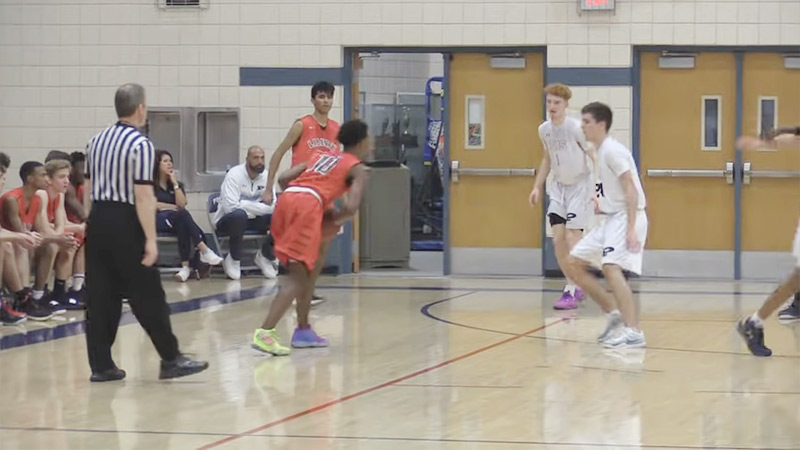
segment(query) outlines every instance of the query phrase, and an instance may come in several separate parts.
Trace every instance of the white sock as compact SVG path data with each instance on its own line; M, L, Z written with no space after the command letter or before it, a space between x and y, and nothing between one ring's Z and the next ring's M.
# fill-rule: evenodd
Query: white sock
M759 317L757 312L756 312L751 316L750 320L754 323L754 325L759 328L764 328L764 321L763 319Z
M606 314L607 319L611 320L614 316L621 317L621 314L619 310L617 309L616 309Z
M72 283L71 290L75 291L79 291L82 289L85 279L85 275L83 274L74 274L73 277Z
M33 300L39 300L43 297L44 293L44 291L42 290L33 290L32 292L32 296Z
M574 295L576 286L572 283L568 281L569 282L565 285L564 292L568 292L572 295Z

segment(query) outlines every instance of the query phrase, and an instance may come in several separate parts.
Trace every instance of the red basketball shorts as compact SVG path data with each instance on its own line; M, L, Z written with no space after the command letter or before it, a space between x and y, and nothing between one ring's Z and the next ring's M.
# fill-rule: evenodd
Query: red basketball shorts
M309 271L313 271L318 258L322 235L323 208L319 200L313 194L302 192L284 192L277 203L273 215L270 229L275 242L275 253L280 262L288 267L289 262L296 261L304 264Z

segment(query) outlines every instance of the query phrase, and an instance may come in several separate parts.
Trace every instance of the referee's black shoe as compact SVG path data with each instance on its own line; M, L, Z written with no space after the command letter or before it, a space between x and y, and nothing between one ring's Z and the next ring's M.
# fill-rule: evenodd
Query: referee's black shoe
M104 382L121 380L125 378L126 374L124 370L114 367L114 368L101 372L96 372L92 373L90 380L92 382Z
M161 361L161 365L159 379L167 379L183 377L197 373L206 370L209 366L208 362L191 360L184 355L179 355L174 361Z

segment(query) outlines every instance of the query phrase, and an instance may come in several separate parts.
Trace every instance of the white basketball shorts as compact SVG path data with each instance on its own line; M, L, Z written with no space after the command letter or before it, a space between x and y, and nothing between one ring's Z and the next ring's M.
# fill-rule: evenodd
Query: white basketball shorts
M618 265L626 270L641 276L643 256L643 248L646 241L648 226L648 221L645 211L638 211L635 226L638 239L643 247L637 252L630 252L627 247L627 213L623 211L607 216L603 223L594 228L575 245L570 254L575 257L588 262L593 261L598 253L602 253L601 265L612 264Z
M591 177L586 177L585 179L574 184L568 185L553 181L548 185L549 203L547 212L548 218L552 213L566 220L565 228L572 229L587 229L591 223L591 218L594 214L593 205L591 201L591 196L594 192L594 185L591 181Z

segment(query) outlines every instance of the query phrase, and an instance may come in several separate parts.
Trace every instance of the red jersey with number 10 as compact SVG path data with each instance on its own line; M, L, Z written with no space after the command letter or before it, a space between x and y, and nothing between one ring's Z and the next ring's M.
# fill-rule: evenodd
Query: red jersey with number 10
M350 153L343 152L335 154L321 153L311 159L308 163L307 168L287 186L307 187L315 191L319 196L324 208L328 208L332 202L344 194L349 188L347 180L350 169L361 162L357 157Z
M326 127L322 127L312 115L307 115L299 119L303 125L303 130L298 140L292 148L292 166L309 161L317 154L331 152L336 153L340 153L339 143L337 139L340 127L338 123L332 120L328 119Z

